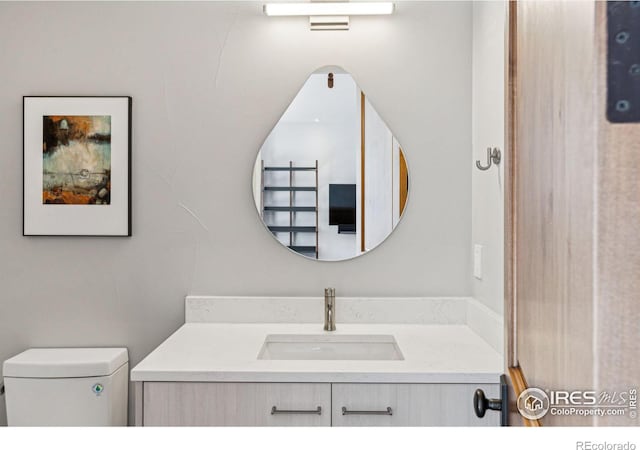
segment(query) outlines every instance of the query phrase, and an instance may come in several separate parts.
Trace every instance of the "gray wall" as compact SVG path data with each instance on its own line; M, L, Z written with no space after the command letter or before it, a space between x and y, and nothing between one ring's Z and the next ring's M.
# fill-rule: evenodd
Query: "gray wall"
M471 5L466 2L400 2L395 16L383 18L353 18L350 32L309 32L305 18L267 18L261 14L261 3L1 3L0 8L0 52L2 64L0 88L0 196L0 361L31 346L128 346L133 365L183 323L183 299L186 294L320 295L324 286L335 286L339 295L469 295L471 291L469 255L471 214L470 140L471 118ZM390 238L371 254L342 263L320 263L290 254L265 231L256 214L251 191L252 169L258 148L312 70L331 63L349 70L403 145L412 175L408 208L403 221ZM131 95L133 99L133 238L22 238L22 95Z
M472 179L472 245L477 244L482 245L482 279L472 278L472 288L474 297L497 313L502 315L504 307L504 176L506 151L504 143L504 111L505 35L506 1L480 1L473 3L472 74L472 144L474 160L480 160L484 166L487 162L487 147L498 147L502 153L503 162L497 166L493 166L487 171L480 171L474 165L470 168Z

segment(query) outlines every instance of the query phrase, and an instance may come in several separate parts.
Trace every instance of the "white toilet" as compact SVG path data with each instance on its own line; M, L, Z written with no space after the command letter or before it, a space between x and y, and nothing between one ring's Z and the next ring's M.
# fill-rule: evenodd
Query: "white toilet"
M36 348L28 350L5 361L3 366L8 426L127 426L128 374L128 354L126 348Z

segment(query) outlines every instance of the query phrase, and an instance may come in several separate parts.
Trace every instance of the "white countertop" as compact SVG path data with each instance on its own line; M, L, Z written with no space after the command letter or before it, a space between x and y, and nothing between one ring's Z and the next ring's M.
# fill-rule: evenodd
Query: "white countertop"
M499 377L503 370L503 358L492 347L465 325L385 324L337 324L337 331L324 332L321 324L254 323L250 324L228 323L186 323L135 367L131 373L131 381L239 382L248 382L419 383L499 383ZM334 335L361 334L393 335L405 360L384 361L360 360L262 360L256 359L268 334L320 334L325 333Z

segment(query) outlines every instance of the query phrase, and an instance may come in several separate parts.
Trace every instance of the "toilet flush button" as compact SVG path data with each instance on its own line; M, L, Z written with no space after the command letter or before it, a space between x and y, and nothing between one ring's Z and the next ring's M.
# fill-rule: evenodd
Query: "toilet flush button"
M95 394L99 396L103 391L104 390L104 386L102 384L98 383L97 383L92 386L92 390L94 393Z

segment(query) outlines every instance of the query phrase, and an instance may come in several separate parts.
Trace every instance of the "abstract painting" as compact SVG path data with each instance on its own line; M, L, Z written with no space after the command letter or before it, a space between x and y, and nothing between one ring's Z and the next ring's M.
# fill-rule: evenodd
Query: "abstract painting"
M23 220L23 236L131 236L131 124L132 98L127 96L64 97L52 96L24 96L23 101L24 129L23 148L24 165L23 186L24 215Z
M111 176L111 116L43 116L43 203L57 205L106 205L110 204Z

